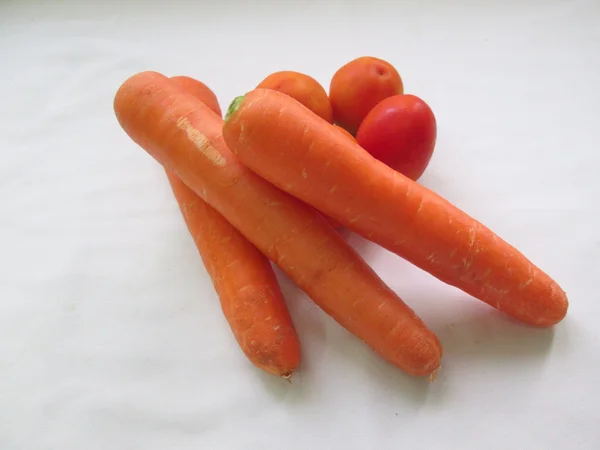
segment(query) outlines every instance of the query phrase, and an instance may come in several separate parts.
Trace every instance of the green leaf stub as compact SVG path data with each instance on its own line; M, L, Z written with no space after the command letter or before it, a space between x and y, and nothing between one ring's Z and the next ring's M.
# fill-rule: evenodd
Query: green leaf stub
M235 98L234 99L229 106L226 114L225 119L226 120L237 110L243 101L244 100L244 96L239 96Z

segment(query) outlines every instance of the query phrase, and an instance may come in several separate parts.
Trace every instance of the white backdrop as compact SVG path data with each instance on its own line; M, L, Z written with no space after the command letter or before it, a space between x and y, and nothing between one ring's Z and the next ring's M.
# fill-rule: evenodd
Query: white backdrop
M600 449L600 314L598 283L600 276L600 3L596 0L417 1L183 2L121 0L117 2L3 0L0 4L0 205L0 450L263 449ZM388 59L399 69L408 92L425 98L438 118L437 150L422 182L470 213L518 248L562 285L572 302L567 319L553 329L535 329L515 323L493 309L442 283L393 255L346 232L348 239L439 336L444 348L443 366L435 384L409 377L383 361L324 314L283 276L281 281L303 345L303 361L291 384L255 370L238 349L160 166L126 138L112 114L112 99L118 86L129 74L148 69L197 77L215 90L224 109L232 98L247 91L272 71L288 69L306 72L328 87L332 75L341 64L364 54Z

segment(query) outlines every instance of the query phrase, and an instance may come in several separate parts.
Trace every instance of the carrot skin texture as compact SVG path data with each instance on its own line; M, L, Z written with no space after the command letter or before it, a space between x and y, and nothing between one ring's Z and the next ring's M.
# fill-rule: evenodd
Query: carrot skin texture
M289 378L300 363L300 343L274 273L268 259L260 252L218 213L191 190L173 172L168 172L169 180L190 232L194 239L202 259L220 299L222 310L243 352L253 364L271 374Z
M193 238L219 298L224 315L242 351L253 364L271 374L289 378L300 363L300 343L270 262L223 217L198 196L171 171L166 169L167 176L189 231ZM196 97L216 114L221 115L221 110L215 95L206 85L190 77L172 77L171 81Z
M167 168L171 170L203 199L212 206L260 250L274 262L328 314L390 362L413 375L429 375L440 366L441 347L436 337L415 314L374 272L352 247L333 229L319 212L273 186L250 171L230 152L221 135L223 121L208 108L188 93L178 90L168 79L154 72L144 72L127 79L115 96L114 109L120 124L131 138Z
M257 88L277 90L297 100L316 114L328 122L333 123L333 114L331 104L328 96L325 90L318 81L308 75L299 72L291 71L282 71L273 73L268 76L257 85ZM326 217L333 227L338 229L342 226L336 221L330 218Z
M402 257L446 283L456 287L521 321L538 326L552 326L563 319L568 309L567 296L556 282L527 259L523 254L445 199L376 160L355 142L344 137L331 126L308 110L276 92L257 89L247 94L225 123L222 134L230 148L247 167L276 186L318 209L343 225Z
M216 115L222 116L222 112L217 98L213 91L205 84L193 78L186 76L174 76L169 78L173 82L193 95L201 101L213 111Z

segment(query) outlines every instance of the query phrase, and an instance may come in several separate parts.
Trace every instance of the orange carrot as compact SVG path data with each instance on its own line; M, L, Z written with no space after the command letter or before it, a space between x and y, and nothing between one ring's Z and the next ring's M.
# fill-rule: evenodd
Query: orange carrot
M221 214L251 242L274 262L328 314L393 364L414 375L430 375L440 364L441 348L436 337L415 314L375 273L359 255L329 224L320 213L263 180L242 165L226 146L221 133L223 121L206 106L191 95L173 85L168 79L154 72L144 72L127 79L117 92L114 103L115 113L121 125L131 138L168 169L173 171L204 200Z
M365 237L396 253L441 280L462 290L519 320L539 326L550 326L562 320L568 308L567 296L557 284L524 256L485 227L438 195L377 161L356 143L342 135L329 124L298 103L275 91L257 89L247 94L243 100L238 99L222 131L227 144L246 166L275 185L314 207Z
M329 99L323 88L319 85L317 81L306 75L296 72L285 71L287 72L277 72L269 76L259 84L260 88L277 90L295 99L310 109L325 120L328 120L326 112L328 110L322 106L327 104L329 108L329 117L331 117L331 108L329 104ZM343 227L339 222L325 215L324 215L330 224L335 228L339 230ZM338 130L352 139L355 138L343 128L335 126Z
M222 113L217 97L211 89L203 83L193 78L186 76L174 76L169 78L180 87L186 90L200 100L214 112L221 117Z
M344 128L336 124L335 123L334 128L337 130L342 133L346 137L355 141L355 137L349 132Z
M233 226L182 182L173 172L165 170L189 231L193 238L220 300L223 312L242 350L253 364L269 373L289 378L300 362L300 343L269 260L236 230ZM172 82L195 96L216 114L222 114L215 94L203 83L188 77L172 77Z

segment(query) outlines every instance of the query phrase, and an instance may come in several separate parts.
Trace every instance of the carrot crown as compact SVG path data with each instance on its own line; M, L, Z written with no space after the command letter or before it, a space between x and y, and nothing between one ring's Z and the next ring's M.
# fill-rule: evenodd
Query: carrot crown
M232 101L227 110L227 112L225 116L225 120L226 120L237 110L244 99L244 96L238 96Z

